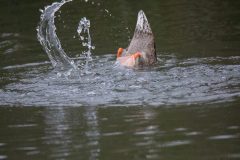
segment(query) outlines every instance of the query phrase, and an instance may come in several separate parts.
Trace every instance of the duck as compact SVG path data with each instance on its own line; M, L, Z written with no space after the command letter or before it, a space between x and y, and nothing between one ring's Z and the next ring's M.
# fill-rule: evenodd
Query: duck
M119 48L117 52L117 60L116 58L117 63L121 65L129 68L133 68L143 66L151 66L157 63L157 59L156 48L154 37L152 30L145 14L143 10L138 11L138 16L136 26L134 33L134 34L128 47L124 49L125 48Z

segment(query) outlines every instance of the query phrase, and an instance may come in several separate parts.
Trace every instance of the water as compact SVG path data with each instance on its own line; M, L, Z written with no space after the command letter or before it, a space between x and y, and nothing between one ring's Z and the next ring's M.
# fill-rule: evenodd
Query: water
M1 107L0 114L1 112L0 122L1 126L0 141L0 154L1 159L96 159L195 159L239 159L240 152L239 139L240 134L239 107L235 106L240 102L235 102L226 104L201 106L202 105L188 106L183 106L167 108L157 107L124 107L118 106L103 108L105 107L5 107Z
M85 61L85 65L83 66L79 65L81 66L85 73L90 72L89 66L89 62L92 61L92 56L91 58L92 50L95 49L95 46L92 45L90 31L90 20L89 20L85 17L84 17L80 20L79 25L77 31L81 41L82 41L82 46L86 47L87 49L87 50L82 52L83 58L84 63ZM83 63L80 59L78 62L79 63Z
M160 61L159 65L150 69L148 68L140 70L125 69L115 65L115 56L111 55L93 57L91 68L91 74L81 76L79 79L69 79L68 75L59 77L56 71L52 70L51 66L43 64L36 66L28 67L4 68L5 75L12 73L11 78L21 77L19 81L5 86L0 93L1 97L1 105L43 106L103 106L116 105L127 106L131 105L150 106L182 105L218 103L228 101L237 101L240 95L239 89L240 79L240 65L238 65L240 57L216 58L202 58L178 59L174 56L159 56ZM222 64L227 62L230 64Z
M0 159L240 159L240 121L239 114L240 94L239 13L239 2L228 1L224 2L218 1L187 2L161 1L121 1L65 1L56 3L44 9L43 15L38 9L49 5L54 1L42 2L30 2L24 1L18 2L3 1L0 8L2 16L0 32L0 127ZM140 9L144 9L155 35L159 63L152 68L132 69L122 68L115 64L117 48L127 46L135 26L137 13ZM41 34L40 40L45 47L46 54L37 40L36 35L36 27L42 24L43 28L38 28ZM85 24L88 29L84 34L80 24ZM39 24L41 13L43 22ZM23 13L16 18L16 13Z
M45 51L48 55L49 59L51 62L54 68L60 69L63 70L72 68L76 70L77 66L74 64L73 60L70 59L62 48L60 41L57 36L56 33L56 29L54 21L55 16L55 12L59 10L61 6L70 1L63 1L59 3L56 2L49 6L45 7L45 10L39 10L42 12L41 19L39 26L37 28L37 37L40 43L43 47Z

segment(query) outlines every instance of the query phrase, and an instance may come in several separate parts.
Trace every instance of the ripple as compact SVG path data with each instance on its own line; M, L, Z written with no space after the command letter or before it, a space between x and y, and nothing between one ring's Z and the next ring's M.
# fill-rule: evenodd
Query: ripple
M188 129L186 128L176 128L175 131L182 132L182 131L186 131Z
M194 136L202 134L202 132L194 131L192 132L188 132L184 134L187 136Z
M0 147L5 146L7 144L3 143L0 143Z
M17 150L28 151L38 150L37 149L36 147L20 147L18 148L17 149Z
M174 147L178 146L187 145L193 143L189 140L175 140L177 141L172 141L164 143L158 146L161 147Z
M152 135L158 133L163 133L163 131L159 132L158 128L159 127L155 125L151 125L146 127L143 129L143 130L135 132L134 134L137 135L146 135L144 136L148 135Z
M231 154L227 156L230 158L234 158L239 159L240 157L240 153L235 153L237 154Z
M151 135L156 133L156 131L152 130L148 130L144 131L140 131L135 133L135 135Z
M38 125L36 124L18 124L16 125L10 125L7 127L12 128L24 128L31 127L35 127Z
M29 155L36 155L40 153L40 151L36 150L32 151L30 151L25 154Z
M34 66L40 66L41 65L50 64L50 62L46 61L44 62L35 63L31 63L20 65L16 65L4 67L3 69L7 69L5 70L10 69L16 69L29 67Z
M228 129L235 130L239 129L239 126L229 126Z
M220 140L231 139L238 138L238 136L236 135L216 135L218 136L213 136L208 138L208 139L213 140Z
M108 136L106 137L111 136L116 136L124 134L121 132L111 132L109 133L103 133L103 136Z
M19 34L17 33L2 33L0 36L1 40L0 38L0 48L3 52L3 54L7 54L17 51L20 47L21 49L21 46L18 39L19 39Z
M146 68L134 70L114 67L115 60L113 55L105 55L93 57L91 72L82 76L78 79L69 77L59 77L48 64L40 63L5 67L4 72L15 72L14 77L11 73L8 77L4 77L4 79L18 79L11 83L6 85L0 91L0 105L42 106L158 106L179 105L219 103L233 101L240 97L240 65L235 64L236 57L222 58L223 61L228 60L228 65L214 63L214 58L211 58L211 63L204 58L193 58L193 64L188 63L192 59L178 59L172 56L158 56L162 63L152 68ZM170 59L173 64L169 67ZM219 57L215 59L219 63ZM231 65L229 61L233 61ZM184 63L186 60L187 64Z
M9 158L5 155L0 155L0 160L3 160Z

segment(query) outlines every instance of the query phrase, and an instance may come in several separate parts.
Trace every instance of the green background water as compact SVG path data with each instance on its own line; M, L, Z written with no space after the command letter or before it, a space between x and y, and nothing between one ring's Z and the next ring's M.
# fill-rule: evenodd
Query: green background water
M126 1L119 0L115 1L95 1L94 5L78 1L74 1L62 7L62 13L60 18L57 18L57 33L63 45L63 48L71 55L78 54L81 46L77 39L73 39L73 35L77 35L76 30L80 18L85 16L91 20L91 30L93 42L96 46L95 54L115 53L118 47L126 47L131 37L135 27L137 13L141 8L145 11L149 20L154 33L158 52L176 53L180 56L189 56L193 57L206 56L228 56L239 55L240 47L239 43L240 25L239 1L228 0L226 1L215 0L209 1L204 0L199 2L182 0L178 1L171 0L167 1L162 0L140 1L135 0L131 1ZM1 36L1 66L33 62L49 59L42 50L36 38L36 27L40 19L40 14L39 9L55 1L38 1L34 2L25 0L22 1L4 0L1 3L1 26L0 30ZM109 10L109 14L104 10ZM100 6L96 5L100 2Z
M114 159L196 159L240 159L240 136L239 97L232 101L213 104L179 105L155 107L141 107L113 106L103 107L99 106L59 107L52 106L48 107L34 106L0 106L0 159ZM223 57L240 56L240 1L230 0L195 1L155 0L146 1L140 0L91 1L87 2L75 0L62 7L61 12L57 13L56 21L57 33L65 51L73 57L82 49L79 40L72 37L77 36L76 30L79 20L84 16L91 20L91 31L93 43L96 47L93 55L115 54L117 48L127 46L135 27L137 13L141 8L145 11L155 36L158 54L169 54L174 53L178 58L207 57L213 57L218 56ZM11 75L15 72L2 70L3 67L19 64L47 61L47 57L36 38L36 27L40 19L39 9L54 2L45 0L35 2L28 0L2 0L0 7L0 57L1 77L0 81L1 91L7 85L22 78ZM220 63L229 63L223 61Z

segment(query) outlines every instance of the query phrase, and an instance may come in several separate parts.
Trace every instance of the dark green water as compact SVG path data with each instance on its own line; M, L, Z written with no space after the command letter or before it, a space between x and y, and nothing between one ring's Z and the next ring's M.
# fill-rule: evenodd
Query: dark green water
M202 106L183 106L168 108L136 107L110 107L106 108L78 107L74 108L70 107L2 107L0 111L1 116L0 119L1 128L0 137L0 147L1 159L96 159L188 159L240 159L240 125L239 114L240 110L237 103L230 103L228 104Z
M36 28L40 20L40 14L39 9L54 2L47 0L34 2L29 0L2 0L0 8L0 159L18 160L33 159L81 159L85 160L106 159L132 160L147 159L240 159L240 31L240 1L232 0L193 1L155 0L146 1L126 0L105 1L95 0L87 2L77 0L67 3L57 13L55 21L58 36L66 53L73 57L81 52L82 48L77 36L76 30L80 19L85 16L91 20L91 31L92 41L96 48L93 52L94 60L93 74L78 80L67 80L57 79L49 63L41 64L49 59L36 38ZM135 26L137 13L141 8L145 11L155 36L160 63L158 67L144 71L128 71L112 69L115 59L114 55L118 47L126 47L132 35ZM42 65L28 65L34 63Z

